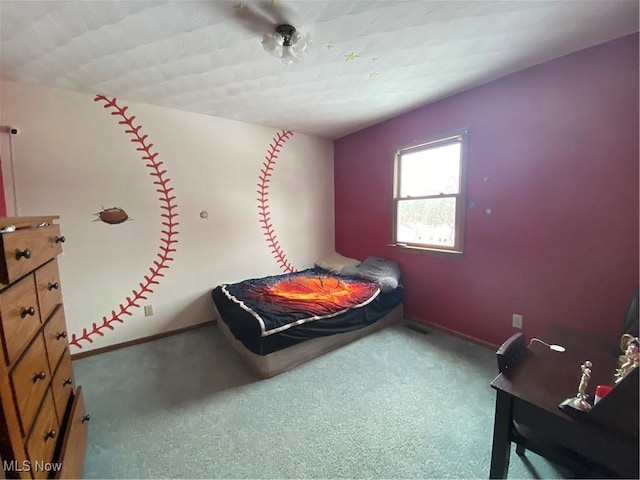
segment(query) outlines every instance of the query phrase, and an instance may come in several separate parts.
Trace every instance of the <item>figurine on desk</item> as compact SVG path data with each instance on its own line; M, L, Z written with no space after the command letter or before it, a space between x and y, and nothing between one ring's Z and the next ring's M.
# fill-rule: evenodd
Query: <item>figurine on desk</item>
M581 369L582 373L576 397L566 399L558 406L562 409L570 409L585 412L589 411L592 407L587 400L588 394L587 396L586 391L591 375L592 362L588 361L581 365Z
M631 371L640 365L640 339L637 337L633 337L626 333L622 338L621 344L624 354L621 358L623 359L623 362L616 372L615 377L615 382L616 384L623 380Z

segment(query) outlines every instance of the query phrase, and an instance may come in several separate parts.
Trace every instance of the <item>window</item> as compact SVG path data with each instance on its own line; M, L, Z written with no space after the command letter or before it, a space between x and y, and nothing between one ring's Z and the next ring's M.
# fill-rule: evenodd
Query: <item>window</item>
M465 197L466 156L468 129L426 141L419 142L397 149L394 156L393 241L395 245L459 253L463 252Z

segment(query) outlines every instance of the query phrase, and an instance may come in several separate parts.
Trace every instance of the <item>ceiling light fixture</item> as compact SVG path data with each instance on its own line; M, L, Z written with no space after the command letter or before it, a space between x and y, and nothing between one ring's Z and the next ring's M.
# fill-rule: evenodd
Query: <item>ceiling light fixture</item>
M287 24L277 25L274 33L264 35L262 42L264 50L270 54L280 59L281 63L286 64L297 63L301 58L307 49L310 42L308 35L303 36L291 25Z

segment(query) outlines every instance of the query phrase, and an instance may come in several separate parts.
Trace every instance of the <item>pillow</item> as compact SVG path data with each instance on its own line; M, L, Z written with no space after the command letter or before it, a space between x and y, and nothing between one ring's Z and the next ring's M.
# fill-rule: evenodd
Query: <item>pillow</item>
M346 257L336 252L332 252L332 253L320 259L315 262L315 266L332 272L336 274L340 274L342 270L346 267L356 267L361 264L361 261L353 258Z
M353 265L347 265L341 270L340 275L347 276L351 276L358 277L358 267Z
M379 257L369 256L357 267L357 271L349 274L368 280L377 282L382 292L388 292L393 290L398 287L400 278L400 269L397 262Z

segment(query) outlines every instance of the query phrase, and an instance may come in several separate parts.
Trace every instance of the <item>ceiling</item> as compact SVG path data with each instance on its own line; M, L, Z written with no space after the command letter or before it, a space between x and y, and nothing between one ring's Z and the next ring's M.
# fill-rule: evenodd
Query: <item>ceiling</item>
M0 55L1 79L92 94L101 93L119 98L269 126L327 138L337 138L421 106L524 68L638 31L639 4L638 0L534 1L404 1L384 0L328 1L294 0L192 1L129 0L111 1L54 1L0 0ZM261 48L262 35L281 23L290 23L313 41L307 55L298 64L282 65Z

